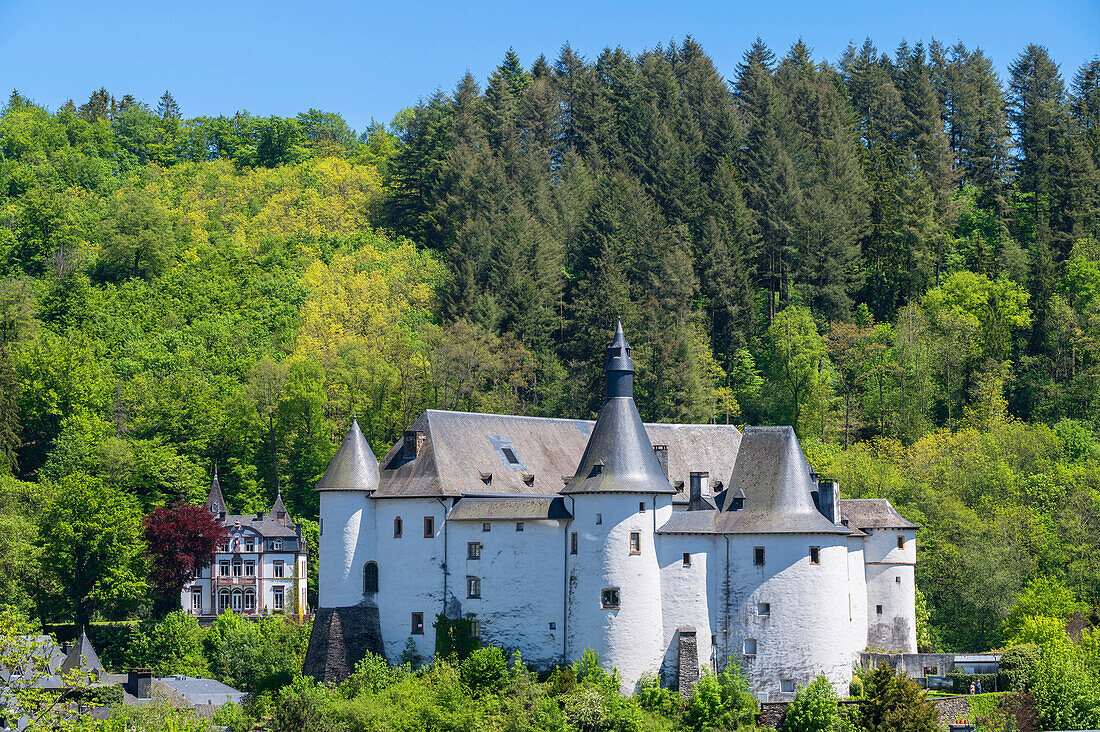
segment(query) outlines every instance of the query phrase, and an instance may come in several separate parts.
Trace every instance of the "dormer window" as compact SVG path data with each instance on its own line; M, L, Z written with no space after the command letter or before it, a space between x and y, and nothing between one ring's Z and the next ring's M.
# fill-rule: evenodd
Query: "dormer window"
M603 462L596 462L593 466L590 473L590 477L593 476L598 475L602 473L603 466Z
M524 473L523 476L523 483L529 487L533 487L535 480L535 476L532 474L528 474Z
M273 541L273 550L277 551L282 550L283 546L282 540L277 539Z
M481 481L486 485L492 485L492 473L482 472L480 476Z

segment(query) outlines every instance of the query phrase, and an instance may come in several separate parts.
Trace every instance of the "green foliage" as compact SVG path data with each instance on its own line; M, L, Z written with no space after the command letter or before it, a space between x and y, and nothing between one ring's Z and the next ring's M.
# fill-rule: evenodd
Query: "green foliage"
M456 661L463 661L479 648L479 641L472 633L472 622L466 618L451 619L439 613L433 626L436 631L436 655Z
M203 642L210 669L215 677L231 686L245 691L254 692L276 689L289 683L299 674L310 631L309 625L299 625L290 619L279 616L264 616L258 621L247 620L230 611L220 615L210 628Z
M830 732L838 722L838 698L831 685L825 677L819 675L807 686L800 687L785 714L782 727L785 732Z
M864 702L861 706L860 725L864 730L895 730L899 732L932 732L939 728L937 708L926 698L926 693L903 673L895 673L889 666L882 664L864 676Z
M1036 644L1031 643L1012 646L1002 651L1000 655L999 667L1000 675L1006 690L1020 692L1027 690L1035 668L1041 657L1041 647Z
M1038 577L1031 580L1017 597L1005 621L1004 633L1010 644L1041 643L1064 630L1066 620L1073 615L1087 611L1087 605L1078 601L1072 590L1059 580L1047 577ZM1042 628L1040 618L1046 620L1049 629Z
M756 700L749 691L748 683L736 662L730 659L725 670L717 674L705 669L684 711L683 722L685 727L697 731L738 729L751 723L758 708Z

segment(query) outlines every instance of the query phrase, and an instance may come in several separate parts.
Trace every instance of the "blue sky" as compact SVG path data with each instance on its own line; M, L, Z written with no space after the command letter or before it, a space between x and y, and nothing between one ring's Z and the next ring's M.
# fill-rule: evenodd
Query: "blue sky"
M1081 64L1100 52L1100 0L970 2L942 0L883 2L784 0L745 2L653 2L649 0L534 3L514 2L300 2L229 0L176 3L95 0L0 0L0 89L16 88L42 105L55 109L71 97L80 103L102 85L118 96L128 92L153 104L166 87L172 91L186 116L229 114L241 108L259 115L292 115L312 107L340 113L358 130L373 118L388 122L397 111L438 88L450 89L467 68L483 80L512 45L527 65L542 52L552 60L566 41L591 59L605 46L620 45L634 52L689 35L696 37L728 79L745 49L759 35L780 55L801 36L819 59L835 60L850 41L860 44L869 35L881 50L892 51L899 41L938 40L984 48L1002 72L1029 41L1047 45L1068 82Z

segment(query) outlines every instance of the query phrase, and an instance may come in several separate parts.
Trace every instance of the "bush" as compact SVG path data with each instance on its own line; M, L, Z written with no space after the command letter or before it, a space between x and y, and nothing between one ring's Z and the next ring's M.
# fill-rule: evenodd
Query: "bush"
M989 673L981 674L969 674L965 673L960 670L955 670L948 674L953 683L953 692L963 694L969 693L969 687L971 683L981 682L983 692L992 692L999 689L998 683L998 675Z
M1006 690L1020 692L1029 689L1031 674L1041 658L1041 647L1035 644L1021 644L1007 649L1001 653L999 665L1002 686Z
M838 718L838 698L830 683L823 675L819 675L807 686L799 688L793 701L787 709L782 726L783 732L825 732L832 730Z
M853 677L849 685L849 696L853 698L858 698L862 697L864 688L862 679L858 676L853 676Z
M650 674L642 677L639 683L637 698L642 707L653 713L670 718L677 718L682 714L684 707L683 698L676 692L668 688L662 687L659 678Z
M748 684L741 673L739 665L731 659L726 670L716 675L706 669L695 688L694 694L686 706L683 720L685 726L698 731L722 729L734 729L740 727L743 722L751 722L757 709L756 699L748 692Z
M460 667L460 675L464 683L476 694L484 692L498 690L502 687L508 676L508 662L501 648L491 647L480 648L470 653Z
M244 709L234 703L230 702L218 708L213 715L212 720L215 725L221 726L226 728L231 732L247 732L251 726L251 721Z

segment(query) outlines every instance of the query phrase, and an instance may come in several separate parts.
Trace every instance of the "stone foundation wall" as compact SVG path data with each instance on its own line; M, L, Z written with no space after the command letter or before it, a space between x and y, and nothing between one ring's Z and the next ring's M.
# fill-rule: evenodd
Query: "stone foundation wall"
M337 683L344 680L354 670L355 664L369 652L384 656L378 609L373 607L318 608L314 621L303 665L303 673L323 683Z

